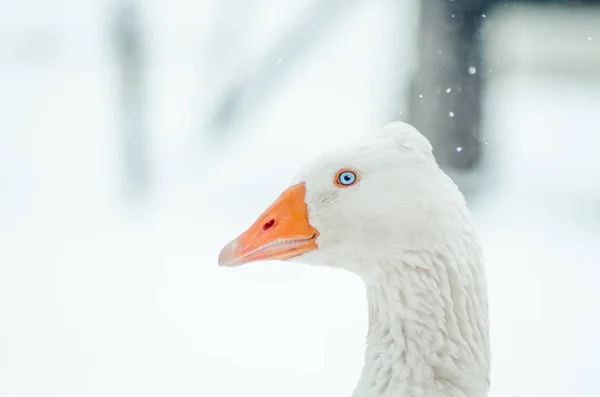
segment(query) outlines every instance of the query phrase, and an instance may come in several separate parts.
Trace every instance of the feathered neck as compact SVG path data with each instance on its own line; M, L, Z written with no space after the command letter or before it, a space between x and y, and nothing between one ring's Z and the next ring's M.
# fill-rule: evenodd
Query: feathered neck
M402 263L392 262L379 267L383 270L378 277L367 282L367 294L369 309L369 330L363 371L353 397L481 397L486 396L489 386L490 361L488 327L488 312L482 263L479 247L475 240L468 236L448 243L435 252L404 252Z

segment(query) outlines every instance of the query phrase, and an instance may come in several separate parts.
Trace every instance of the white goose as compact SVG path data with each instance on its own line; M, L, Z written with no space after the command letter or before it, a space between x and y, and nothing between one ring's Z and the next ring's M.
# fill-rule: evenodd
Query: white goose
M344 268L362 277L366 285L369 311L369 327L364 367L353 397L486 397L489 388L490 356L488 328L488 308L482 254L464 199L454 183L437 165L429 141L414 128L406 123L396 122L385 125L380 133L318 157L299 173L292 184L257 220L249 229L225 246L218 257L220 266L234 266L261 260L297 260L302 262Z

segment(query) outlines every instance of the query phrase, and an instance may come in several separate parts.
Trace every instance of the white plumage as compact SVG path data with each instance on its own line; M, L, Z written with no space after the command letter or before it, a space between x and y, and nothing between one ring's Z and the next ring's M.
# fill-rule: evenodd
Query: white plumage
M398 122L385 125L380 132L321 155L300 171L287 191L244 233L224 248L219 259L221 265L236 265L257 260L285 259L346 269L360 276L366 284L369 312L369 327L364 367L353 397L481 397L487 395L489 387L490 359L488 309L482 254L464 198L452 181L436 164L429 141L409 124ZM356 175L356 181L346 186L336 180L344 170Z

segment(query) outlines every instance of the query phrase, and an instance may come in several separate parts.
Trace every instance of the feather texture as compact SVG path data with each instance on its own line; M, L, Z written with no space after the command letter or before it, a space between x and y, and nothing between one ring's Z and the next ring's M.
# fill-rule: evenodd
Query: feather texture
M413 127L398 121L387 125L378 133L319 156L296 175L293 183L305 182L309 222L320 232L317 241L318 249L299 256L293 260L342 268L361 276L366 284L369 312L369 328L364 368L353 397L484 397L489 390L490 360L488 306L482 253L464 198L454 183L437 165L429 141ZM358 183L348 188L339 188L331 178L341 169L353 169L359 177Z

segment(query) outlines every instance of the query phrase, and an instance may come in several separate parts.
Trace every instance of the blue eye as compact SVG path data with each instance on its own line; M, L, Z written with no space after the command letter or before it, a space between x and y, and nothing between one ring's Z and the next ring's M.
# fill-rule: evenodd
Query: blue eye
M352 185L355 184L358 178L355 172L347 170L343 170L339 172L338 172L337 176L336 181L335 181L338 186L347 187Z

